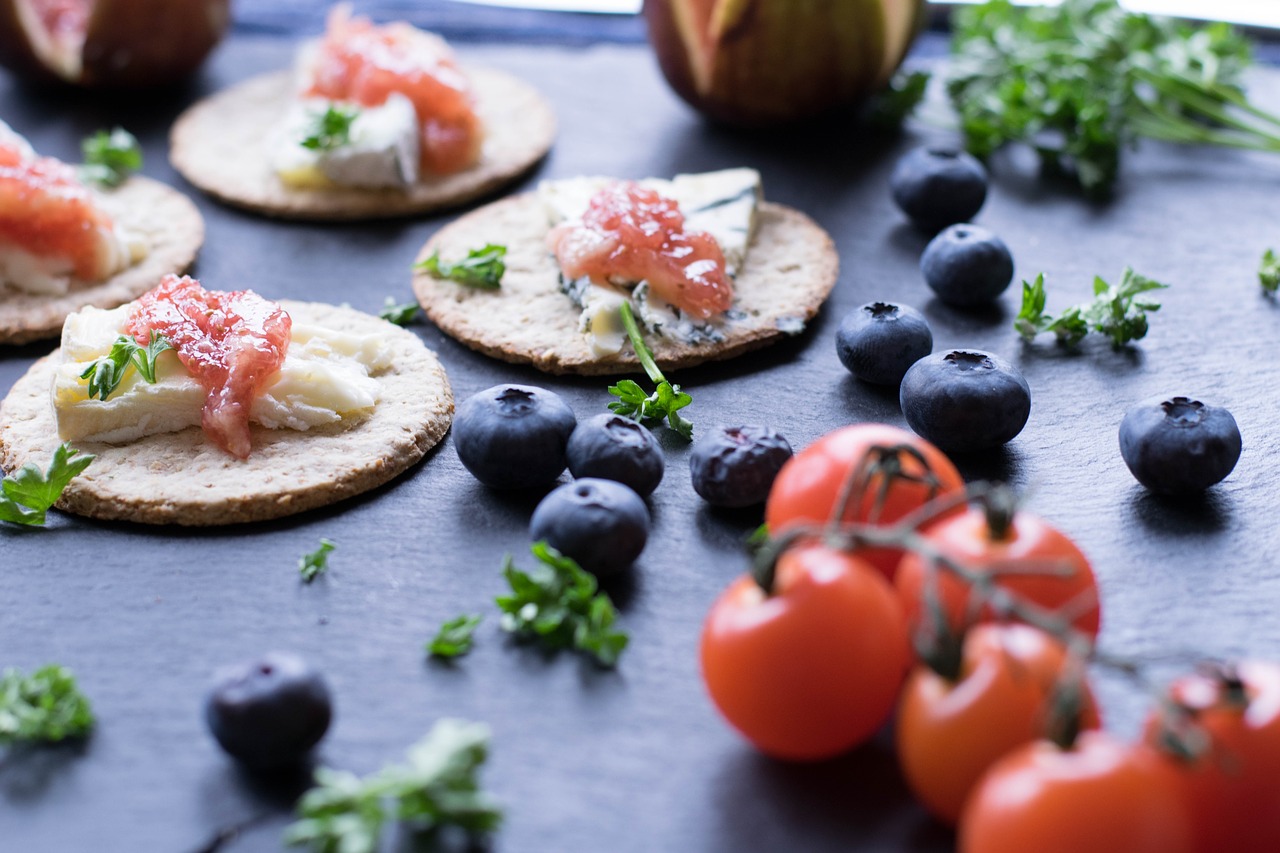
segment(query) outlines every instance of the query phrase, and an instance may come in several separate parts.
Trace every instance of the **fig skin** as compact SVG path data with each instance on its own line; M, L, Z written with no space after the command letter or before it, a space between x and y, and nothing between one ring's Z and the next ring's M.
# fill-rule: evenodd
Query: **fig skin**
M710 67L703 70L703 86L682 35L675 6L690 10L700 0L644 0L643 13L648 24L649 40L665 78L680 97L715 122L757 128L809 119L840 108L854 107L885 86L925 22L925 0L720 0L720 4L733 7L733 21L722 34ZM906 21L897 44L890 44L889 16ZM866 21L841 20L834 6L845 6L848 16L861 15Z
M143 89L175 85L196 70L225 34L230 21L230 0L97 0L91 11L79 56L70 55L50 56L50 49L38 50L33 41L47 41L43 33L31 34L25 21L34 21L34 16L20 14L19 5L28 5L27 0L0 0L0 63L24 79L40 82L55 82L94 89Z

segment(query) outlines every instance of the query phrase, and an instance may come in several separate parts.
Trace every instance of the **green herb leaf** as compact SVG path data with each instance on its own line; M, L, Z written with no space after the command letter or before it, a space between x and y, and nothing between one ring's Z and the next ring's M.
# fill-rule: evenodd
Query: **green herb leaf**
M1280 258L1274 250L1268 249L1263 255L1258 273L1260 285L1268 293L1276 293L1280 286Z
M46 472L42 472L33 464L29 463L10 476L6 476L0 484L0 520L30 526L39 526L45 523L47 510L53 506L71 480L82 472L96 458L90 454L84 454L65 443L58 447Z
M1094 299L1090 302L1072 306L1055 319L1044 313L1045 298L1044 275L1040 274L1032 285L1023 281L1023 302L1014 326L1024 339L1030 342L1042 331L1053 332L1060 344L1075 345L1092 330L1108 336L1116 350L1145 336L1148 330L1147 313L1157 311L1161 304L1149 299L1138 299L1143 293L1169 287L1126 268L1119 283L1113 286L1096 276L1093 285Z
M337 546L327 538L321 538L319 546L316 550L305 555L299 559L298 567L303 582L310 583L317 577L328 571L328 556Z
M451 280L464 285L481 289L498 289L506 268L505 264L506 246L496 244L487 244L480 249L470 250L465 259L453 264L442 262L437 251L425 260L415 265L414 269L425 272L435 278Z
M502 629L525 638L535 639L549 649L572 648L590 655L602 666L614 667L630 638L624 633L612 629L617 614L608 595L599 591L595 577L579 567L575 561L562 555L542 541L533 544L531 551L539 562L530 573L518 569L509 555L502 570L512 593L500 596L494 601L503 612Z
M311 114L311 123L306 132L308 134L298 143L304 148L315 151L328 152L350 143L350 137L352 124L360 114L359 110L353 107L342 107L331 103L324 112Z
M65 739L84 737L95 723L90 703L77 687L72 672L60 666L48 665L27 676L16 670L6 670L0 678L0 746L19 742L57 742Z
M138 141L132 134L119 126L109 131L101 130L83 140L81 144L84 162L79 171L82 180L113 188L123 183L129 176L142 168L143 158L141 147Z
M88 397L106 401L122 382L130 366L134 367L146 382L152 384L156 383L155 363L161 353L174 348L164 336L153 330L149 334L149 341L146 347L138 345L132 336L120 335L107 355L96 360L81 373L80 378L89 380Z
M641 421L666 419L670 427L687 440L692 440L693 424L680 415L679 411L692 403L692 397L681 390L680 386L669 383L658 367L643 339L629 303L623 302L620 308L620 316L637 356L650 380L657 384L653 394L647 394L640 385L632 380L622 380L608 388L609 393L619 399L608 406L615 413Z
M474 631L481 621L483 616L464 614L443 623L436 635L427 645L427 651L432 657L453 658L468 653L472 647Z
M441 719L424 739L409 749L406 765L391 765L363 779L349 772L320 768L315 773L316 786L303 795L298 806L299 819L285 830L284 841L291 845L306 845L318 853L376 853L388 824L403 823L413 831L424 832L451 825L475 835L496 830L502 821L501 808L479 787L478 771L487 759L490 734L485 725L452 719Z
M379 317L399 326L405 326L413 322L416 318L420 309L419 303L414 302L399 304L389 296L385 299L384 308L379 312Z

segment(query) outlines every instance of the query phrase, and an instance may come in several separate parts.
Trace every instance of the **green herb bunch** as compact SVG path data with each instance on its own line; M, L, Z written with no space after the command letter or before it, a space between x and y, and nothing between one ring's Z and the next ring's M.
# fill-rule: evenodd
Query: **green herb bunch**
M465 258L455 263L442 262L437 251L414 266L415 270L422 271L435 278L449 280L474 288L494 290L499 288L506 269L505 260L507 246L496 244L487 244L481 248L469 250Z
M0 521L30 526L39 526L45 523L48 510L54 505L72 479L84 471L95 458L92 454L84 454L65 443L57 448L47 470L43 472L33 464L29 463L10 476L6 476L0 483Z
M110 131L101 130L83 140L81 145L84 162L78 171L82 181L96 183L108 188L117 187L143 167L143 155L140 143L132 134L118 126Z
M48 665L28 675L12 669L6 670L0 678L0 747L20 742L54 742L86 736L95 723L89 700L78 690L73 673L61 666Z
M692 403L692 397L668 381L658 367L640 332L629 303L625 301L620 307L620 316L640 363L648 376L655 384L654 393L647 393L636 381L623 379L608 388L608 392L619 399L609 404L609 408L616 413L637 420L666 420L669 426L687 440L692 440L693 424L680 415L679 411Z
M1055 318L1045 313L1046 296L1044 274L1039 274L1033 283L1023 282L1022 305L1014 325L1023 338L1029 342L1042 332L1053 332L1060 344L1076 345L1092 330L1110 338L1114 348L1118 349L1130 342L1144 337L1149 329L1147 313L1158 311L1160 304L1148 298L1139 298L1143 294L1169 286L1135 273L1131 268L1126 268L1118 285L1111 285L1099 277L1095 277L1093 287L1094 299L1068 308Z

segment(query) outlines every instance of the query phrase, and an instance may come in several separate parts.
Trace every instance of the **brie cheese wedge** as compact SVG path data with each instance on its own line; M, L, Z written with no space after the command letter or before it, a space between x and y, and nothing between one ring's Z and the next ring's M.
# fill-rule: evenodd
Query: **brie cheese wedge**
M332 103L323 99L306 99L295 104L280 131L271 141L273 167L283 183L296 188L318 188L341 186L371 189L411 187L418 182L420 157L417 115L411 101L403 95L392 93L383 105L376 107L349 106L359 112L350 125L350 140L329 150L313 150L302 146L301 141L314 131L317 116L325 113Z

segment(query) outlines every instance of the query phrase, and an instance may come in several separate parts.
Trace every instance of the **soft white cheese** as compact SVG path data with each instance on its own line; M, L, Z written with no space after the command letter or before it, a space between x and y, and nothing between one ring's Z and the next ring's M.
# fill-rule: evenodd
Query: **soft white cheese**
M307 149L299 143L314 131L317 116L323 115L332 103L323 99L306 99L295 103L278 132L270 141L273 167L283 182L295 187L321 187L334 185L373 189L410 187L418 182L420 157L418 121L412 102L402 95L393 92L382 106L342 105L359 111L350 126L350 141L327 151Z
M68 317L63 330L61 357L52 392L59 433L62 439L124 443L152 434L176 431L200 424L206 391L186 370L172 350L157 357L156 383L150 385L132 368L107 401L87 397L88 382L79 376L98 358L107 354L121 332L128 317L129 305L108 311L88 307ZM356 335L295 322L284 364L252 405L250 420L265 427L304 430L345 420L357 420L371 413L379 401L379 382L374 374L391 366L391 351L377 335Z

